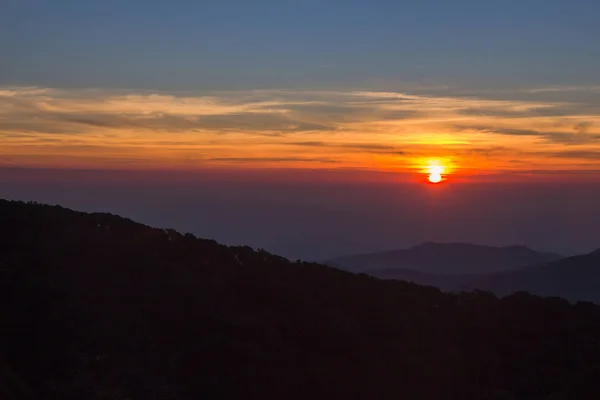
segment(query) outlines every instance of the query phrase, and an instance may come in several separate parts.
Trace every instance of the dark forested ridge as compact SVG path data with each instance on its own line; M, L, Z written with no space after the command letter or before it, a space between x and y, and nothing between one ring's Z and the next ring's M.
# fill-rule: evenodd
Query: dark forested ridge
M434 288L352 274L318 264L294 262L246 247L230 247L167 230L151 228L114 215L78 213L61 207L0 201L0 282L1 298L0 396L9 399L220 399L322 398L333 399L596 399L600 393L600 307L589 303L572 304L557 298L542 298L520 292L501 299L484 292L448 295Z

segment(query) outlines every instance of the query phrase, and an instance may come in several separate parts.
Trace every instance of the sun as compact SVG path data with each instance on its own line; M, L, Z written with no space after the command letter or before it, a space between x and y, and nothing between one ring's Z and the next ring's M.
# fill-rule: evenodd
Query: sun
M441 174L437 173L431 173L428 177L429 182L434 183L439 183L442 181L442 177Z
M440 183L444 180L442 174L444 173L445 169L443 166L439 165L430 165L427 167L428 177L428 181L435 184Z

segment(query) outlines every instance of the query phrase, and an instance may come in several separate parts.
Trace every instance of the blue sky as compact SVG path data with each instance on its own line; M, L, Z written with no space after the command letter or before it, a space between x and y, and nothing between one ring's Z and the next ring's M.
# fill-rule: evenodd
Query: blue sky
M418 1L296 0L143 1L3 0L0 4L0 84L52 87L79 87L217 90L271 88L367 87L397 82L430 82L465 87L517 87L543 85L585 85L598 83L597 72L600 68L600 47L596 42L600 35L600 2L591 0Z

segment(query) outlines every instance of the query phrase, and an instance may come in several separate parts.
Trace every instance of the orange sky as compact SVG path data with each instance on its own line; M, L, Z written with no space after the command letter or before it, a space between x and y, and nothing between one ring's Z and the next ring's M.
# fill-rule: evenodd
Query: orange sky
M533 171L600 171L600 110L593 102L577 99L579 95L600 93L600 88L537 88L502 94L482 93L476 96L440 91L433 93L374 92L353 90L337 91L290 91L282 90L199 93L168 93L141 91L80 90L14 87L0 89L0 166L88 169L194 169L222 167L239 169L262 168L356 169L418 174L433 160L440 162L451 175L474 176L479 174Z

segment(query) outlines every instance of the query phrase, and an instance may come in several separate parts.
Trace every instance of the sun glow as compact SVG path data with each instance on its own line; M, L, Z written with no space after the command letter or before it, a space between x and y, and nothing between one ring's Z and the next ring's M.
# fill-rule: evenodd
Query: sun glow
M431 183L439 183L443 181L443 174L445 171L445 167L441 165L438 163L432 163L426 167L427 173L429 174L428 177L428 181Z

